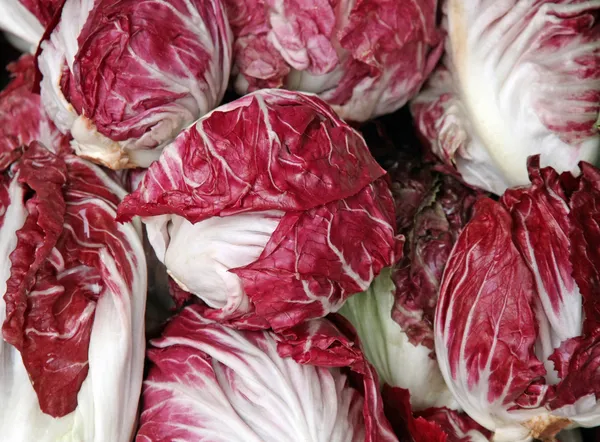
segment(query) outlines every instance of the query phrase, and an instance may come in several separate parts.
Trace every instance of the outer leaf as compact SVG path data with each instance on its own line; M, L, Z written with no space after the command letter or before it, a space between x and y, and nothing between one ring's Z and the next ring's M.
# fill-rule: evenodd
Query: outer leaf
M67 169L63 159L48 152L39 144L33 144L22 159L19 181L34 192L34 197L28 200L26 204L28 215L22 229L17 232L18 243L15 250L11 255L11 276L7 282L7 290L4 295L6 306L6 318L2 328L4 339L13 345L21 352L24 348L25 340L24 333L26 316L28 308L27 296L37 282L36 274L48 261L63 229L66 205L62 190L67 180ZM74 396L69 403L55 405L56 415L63 415L75 408ZM83 377L87 374L87 367L73 364L77 374L84 370ZM43 395L41 399L55 399L62 401L65 397L53 398ZM49 404L42 404L42 409L54 408ZM80 379L74 391L78 391L83 379Z
M338 310L347 298L353 294L367 289L374 278L387 265L396 261L400 248L390 216L393 212L393 204L387 183L381 178L354 196L306 211L300 215L289 213L284 216L258 259L245 267L233 270L240 278L245 291L255 307L257 314L267 320L273 329L280 330L310 318L321 317Z
M549 405L554 413L571 419L581 426L588 427L600 425L600 406L598 402L600 387L597 374L600 367L600 352L599 315L598 310L600 291L598 284L598 270L600 266L600 257L597 246L600 233L599 227L600 215L598 210L600 199L600 171L588 164L582 164L583 175L579 178L579 188L572 194L570 220L573 224L570 237L572 244L570 259L573 264L573 274L581 291L584 307L583 334L563 342L551 358L561 379L556 388L556 395Z
M550 408L555 409L575 404L583 398L591 397L595 398L596 393L600 391L600 384L597 373L600 368L600 337L590 338L577 337L564 342L551 357L562 380L557 387L556 396L550 403ZM572 418L577 419L578 415L595 411L597 415L600 408L594 399L592 410L577 410L578 414L571 412ZM596 416L596 426L600 421L600 417ZM595 426L589 424L585 426ZM586 400L587 404L591 402Z
M403 330L392 318L392 310L396 288L392 279L390 269L385 269L365 292L357 294L349 298L340 311L341 314L351 321L361 339L366 357L375 367L382 382L391 386L404 388L410 391L411 401L413 409L418 410L434 406L443 406L456 407L456 403L446 386L438 367L437 361L430 357L430 349L424 346L412 344Z
M451 0L446 3L444 23L448 36L443 64L433 75L425 89L412 103L412 111L420 131L429 142L432 151L449 166L455 167L469 184L500 194L507 188L527 183L527 156L540 153L542 166L549 165L560 171L576 171L579 160L593 161L597 158L600 136L595 125L599 115L600 91L600 27L598 23L599 2L574 0L500 0Z
M473 218L460 235L445 270L436 312L435 347L442 374L455 398L466 412L479 423L490 430L505 430L527 419L543 403L547 389L543 384L544 366L534 353L538 333L535 312L536 295L534 280L523 258L511 241L512 224L510 216L500 204L485 198L477 203ZM527 436L529 430L522 428L519 434L513 434L514 440ZM532 409L525 411L521 407Z
M142 166L146 167L158 157L163 146L174 138L182 129L215 107L221 101L227 85L231 60L231 33L219 1L211 0L138 2L134 0L115 2L108 0L67 0L62 11L61 19L46 41L41 44L42 51L39 57L39 66L43 76L41 91L46 110L61 131L72 133L76 152L80 155L114 169Z
M164 152L159 161L150 167L137 191L125 199L119 209L121 219L128 219L135 215L149 216L175 213L194 223L215 215L221 216L250 211L273 210L305 210L357 194L363 187L385 174L370 154L361 136L341 120L324 102L313 96L278 90L263 90L222 106L181 134Z
M570 204L571 206L570 219L573 224L573 228L570 232L570 238L572 243L571 254L571 261L573 265L573 275L581 292L583 298L584 316L583 328L586 335L596 335L600 330L600 251L597 246L600 240L600 172L596 169L587 164L582 164L583 175L579 182L579 188L572 196Z
M292 357L296 362L324 367L349 367L360 374L365 372L365 359L358 343L354 340L357 336L351 324L339 315L331 315L326 319L317 319L305 322L281 332L278 344L278 354L283 357Z
M8 436L17 432L9 433L8 429L15 427L15 421L11 420L6 408L8 399L17 396L24 403L28 401L37 403L37 398L24 368L18 351L4 339L0 339L0 394L3 400L0 410L0 426L3 435ZM16 233L25 223L27 213L24 202L24 188L15 177L11 178L5 173L0 176L0 201L2 205L0 220L0 252L4 258L8 256L14 251L17 244L17 237ZM9 259L1 259L0 264L0 292L6 293L6 280L10 277L11 263ZM0 297L0 321L4 323L6 316L6 305L3 297ZM37 416L43 414L36 405Z
M430 408L419 413L414 413L411 406L412 399L409 391L404 389L385 385L383 391L383 395L386 406L386 410L395 429L401 440L409 442L481 442L488 441L492 434L479 425L465 414L445 408Z
M268 332L239 332L221 325L206 323L198 313L196 306L185 308L169 325L162 338L153 342L155 349L151 350L150 357L153 363L144 386L144 406L137 441L186 439L234 441L279 441L283 440L354 441L373 440L365 437L365 423L361 412L363 400L358 391L349 387L347 377L338 370L298 364L292 358L283 358L278 355L275 335Z
M580 335L582 330L582 297L572 276L573 266L569 258L571 250L569 235L572 228L569 218L569 203L558 174L551 168L539 169L539 158L535 157L530 161L529 168L531 186L508 190L503 196L501 200L513 218L513 237L516 244L535 278L538 298L544 311L543 318L538 319L541 331L540 339L542 350L538 352L538 357L545 361L563 341ZM554 383L558 380L549 373L549 379ZM544 331L546 321L550 329Z
M426 419L427 421L434 422L439 425L448 436L448 442L483 442L488 441L493 437L492 433L479 425L466 414L444 408L432 408L419 413L418 419Z
M408 442L448 442L448 435L443 430L441 426L435 422L431 422L423 418L414 417L412 411L410 394L408 390L396 387L392 387L385 385L383 391L383 397L386 408L386 413L396 433L400 440Z
M339 2L328 0L255 0L251 2L236 0L226 0L228 14L234 34L234 65L235 85L238 92L243 93L267 87L280 87L317 93L332 105L343 118L356 121L363 121L398 109L417 92L441 55L441 35L435 25L437 2L394 1L390 0L364 1L343 0Z

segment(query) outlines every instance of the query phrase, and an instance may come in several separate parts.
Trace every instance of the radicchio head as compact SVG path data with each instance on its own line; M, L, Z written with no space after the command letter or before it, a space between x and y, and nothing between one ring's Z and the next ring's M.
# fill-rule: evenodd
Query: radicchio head
M146 265L140 235L140 222L120 224L115 221L117 205L125 193L97 167L72 155L56 155L34 141L13 165L2 174L2 213L0 235L2 248L0 316L4 340L0 340L0 430L3 439L14 441L31 441L82 440L95 442L129 440L136 420L144 357L144 317L146 294Z
M161 338L153 341L149 356L152 363L143 390L143 407L136 441L209 439L214 441L275 442L287 440L379 442L398 442L384 415L375 375L369 371L360 353L335 325L325 320L317 320L308 327L303 326L281 344L282 338L271 331L239 331L206 320L199 305L187 307L169 323ZM327 339L332 348L318 344L320 338ZM316 351L322 358L313 357L310 363L303 362ZM362 383L354 384L356 377L362 378ZM348 370L345 365L352 365L353 371Z
M72 134L74 147L78 155L113 169L147 166L158 157L163 146L174 138L181 130L218 105L226 89L231 61L231 32L219 0L157 1L66 0L59 21L42 45L38 61L42 74L41 93L46 111L60 130Z
M282 87L289 89L316 93L334 107L337 113L345 119L360 122L398 109L416 94L439 59L442 49L442 34L436 27L437 0L393 0L225 0L234 37L234 78L236 90L240 93L251 92L261 88Z
M501 195L507 188L528 183L527 157L540 153L542 166L551 166L558 171L578 172L577 163L582 160L592 162L599 158L600 136L597 126L600 108L600 2L573 0L449 0L445 2L444 27L448 34L443 62L411 105L416 124L434 152L449 168L456 168L467 183Z
M600 265L599 244L600 171L586 163L579 164L583 173L578 179L569 174L560 175L552 168L539 168L539 157L533 157L529 165L530 186L508 190L499 201L484 199L476 203L474 215L461 234L451 254L443 277L436 314L435 347L444 378L463 409L481 425L496 432L495 441L511 441L550 438L562 429L574 426L594 426L600 423L599 389L597 372L600 352L598 341L600 329L600 294L597 283Z
M165 149L160 159L149 168L137 190L123 201L119 209L122 220L137 215L144 216L150 242L171 275L181 288L196 295L212 308L212 319L242 322L247 326L285 328L311 318L320 317L337 310L350 295L366 290L379 272L397 259L401 243L395 235L393 200L383 171L371 156L362 137L345 123L321 100L315 96L280 90L262 90L220 107L188 129Z

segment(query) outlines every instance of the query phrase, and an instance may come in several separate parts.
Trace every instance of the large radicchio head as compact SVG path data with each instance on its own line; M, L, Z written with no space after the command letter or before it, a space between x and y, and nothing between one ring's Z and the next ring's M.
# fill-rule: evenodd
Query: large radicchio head
M400 243L395 235L393 200L383 171L371 156L362 137L341 120L324 102L316 97L282 90L262 90L219 108L184 132L165 149L159 161L150 167L137 190L124 200L119 210L123 220L135 215L144 215L150 241L171 275L181 288L196 295L213 309L212 317L219 320L251 322L256 326L282 329L311 318L323 316L340 308L347 296L366 290L376 275L397 260Z
M496 432L496 441L511 441L550 438L563 428L577 425L589 427L600 424L600 390L597 373L600 351L600 291L597 283L600 265L599 243L600 171L586 163L579 164L583 173L578 179L569 174L559 175L553 168L539 168L539 158L535 157L529 163L530 186L511 189L498 201L484 199L476 204L474 215L461 234L451 254L443 277L436 314L435 345L438 360L447 383L464 410L480 424Z
M148 355L152 363L143 390L143 407L136 441L209 439L216 441L259 441L276 442L286 440L396 442L396 438L384 415L376 377L362 358L359 348L335 324L323 319L316 320L308 326L304 324L285 339L269 331L239 331L206 320L198 304L186 308L168 324L161 338L153 341Z
M226 89L231 61L231 33L219 0L153 1L66 0L59 21L42 45L38 61L42 73L41 92L46 110L59 129L72 134L74 147L78 155L113 169L147 166L158 157L163 146L174 138L181 130L218 105Z
M316 93L334 107L338 114L347 120L362 121L397 110L416 94L439 59L442 49L442 35L436 27L437 1L393 0L251 0L224 0L234 35L234 72L236 90L241 94L263 88L278 87Z

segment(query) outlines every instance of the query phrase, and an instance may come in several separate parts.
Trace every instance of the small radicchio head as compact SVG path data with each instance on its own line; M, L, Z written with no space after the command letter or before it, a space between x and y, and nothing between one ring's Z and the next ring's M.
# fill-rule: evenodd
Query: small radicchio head
M562 429L574 426L590 427L600 424L600 388L597 371L600 361L600 290L597 283L600 272L600 256L598 252L600 213L600 170L581 162L582 175L576 178L569 174L560 175L552 168L539 168L539 157L533 157L529 165L530 186L512 189L506 192L499 202L487 198L477 202L473 216L459 237L448 261L442 281L435 322L435 350L445 380L462 408L480 424L495 432L497 441L528 441L534 438L551 439Z
M38 63L42 74L41 95L47 112L60 130L73 136L73 145L78 155L114 169L145 167L158 158L161 148L173 139L180 131L218 105L226 89L231 61L231 32L219 0L157 1L65 0L60 18L47 39L42 42Z
M437 62L443 49L442 36L436 26L437 0L340 0L224 0L234 36L234 73L236 90L242 94L263 88L282 87L289 89L316 93L330 104L342 118L360 122L398 109L416 94Z
M0 170L4 170L16 158L21 155L20 148L27 146L34 141L38 141L55 154L68 153L70 150L68 136L62 135L44 111L41 101L40 95L32 92L35 74L34 59L32 55L24 55L17 61L12 63L7 67L13 78L8 86L0 92Z
M143 408L136 440L140 442L160 440L197 440L255 442L276 442L290 440L315 441L397 442L396 438L384 416L381 400L376 387L376 378L369 372L360 373L364 383L355 386L353 372L346 369L347 362L361 366L359 349L350 347L335 325L324 320L298 331L298 344L302 351L310 351L311 337L326 336L338 344L320 364L301 363L294 359L302 358L294 349L295 342L286 343L282 351L278 351L281 337L269 331L239 331L206 320L198 304L186 308L168 324L161 338L153 341L148 355L152 363L143 388ZM290 350L297 358L284 354ZM300 343L303 337L310 340ZM308 330L317 334L309 335Z
M141 241L139 224L120 224L115 221L117 205L125 193L97 167L72 155L58 156L36 143L32 143L3 176L2 203L4 207L0 233L3 256L0 278L3 297L0 301L0 316L4 340L0 340L0 430L5 440L42 441L68 440L103 441L129 440L135 424L142 377L144 356L144 316L146 293L146 265Z
M239 321L261 327L270 326L277 330L336 311L350 295L366 290L381 270L395 262L401 243L395 234L393 201L384 173L371 156L362 137L341 120L323 101L314 96L280 90L262 90L219 108L185 131L165 149L160 159L149 168L137 190L123 201L118 211L122 220L137 215L144 216L150 242L172 277L182 289L196 295L212 308L211 318L222 321Z
M419 155L412 155L408 152L400 154L397 161L390 171L392 182L391 188L395 203L397 229L406 239L403 256L394 269L393 276L396 287L395 300L392 317L402 328L412 344L425 346L433 350L433 321L440 283L447 260L459 234L471 215L473 204L484 194L461 184L456 178L436 172L434 166L426 163Z
M600 2L575 0L448 0L445 4L443 25L448 35L443 63L434 73L423 90L412 103L411 108L417 126L433 152L450 167L456 169L467 183L501 195L509 187L528 184L527 157L540 153L542 166L550 166L559 171L578 172L577 163L582 160L592 162L599 158L600 136L597 126L600 108Z
M54 16L60 9L60 7L64 0L0 0L0 29L5 31L9 41L24 52L35 52L38 45L43 35L45 28L50 25Z

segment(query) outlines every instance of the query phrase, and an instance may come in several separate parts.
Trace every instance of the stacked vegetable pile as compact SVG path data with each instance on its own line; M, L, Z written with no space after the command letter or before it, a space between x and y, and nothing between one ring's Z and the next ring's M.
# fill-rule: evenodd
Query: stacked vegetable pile
M592 441L600 419L600 168L600 0L0 0L0 29L24 53L8 65L11 78L0 97L0 441L56 441L115 442L144 441L368 441L373 442Z

